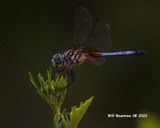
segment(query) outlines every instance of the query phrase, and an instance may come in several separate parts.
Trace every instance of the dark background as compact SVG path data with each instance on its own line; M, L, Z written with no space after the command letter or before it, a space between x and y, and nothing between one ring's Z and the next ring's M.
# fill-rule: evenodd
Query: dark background
M53 54L71 48L73 43L72 39L73 29L73 11L77 6L82 5L88 8L92 14L94 18L100 18L102 19L111 26L113 45L112 51L138 49L145 49L150 52L147 56L142 56L114 57L108 59L104 65L100 66L83 65L75 68L77 79L69 89L64 106L69 112L72 105L79 105L80 101L83 101L91 96L96 96L91 106L82 120L79 127L88 128L139 128L137 119L111 119L107 117L108 113L130 114L137 113L147 113L150 119L152 112L157 118L160 114L160 104L159 100L160 96L160 41L160 2L157 0L120 0L78 0L68 0L36 1L11 1L8 0L0 2L0 68L1 73L0 80L0 128L52 128L52 115L49 107L39 96L31 84L28 77L28 71L33 72L35 76L39 71L44 75L44 73L50 64L50 59Z

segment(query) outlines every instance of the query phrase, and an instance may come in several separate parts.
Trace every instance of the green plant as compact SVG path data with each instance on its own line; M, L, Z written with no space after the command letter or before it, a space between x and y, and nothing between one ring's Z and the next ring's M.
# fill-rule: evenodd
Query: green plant
M79 123L86 111L90 105L94 97L91 97L84 102L81 102L79 107L74 106L72 107L70 112L67 112L65 108L62 112L61 107L64 102L65 97L67 92L67 77L60 74L57 74L53 73L51 66L48 71L47 69L47 74L46 81L43 76L39 73L37 77L37 80L35 80L30 72L29 73L30 80L33 85L36 89L39 95L48 103L52 110L53 114L53 124L54 128L77 128Z

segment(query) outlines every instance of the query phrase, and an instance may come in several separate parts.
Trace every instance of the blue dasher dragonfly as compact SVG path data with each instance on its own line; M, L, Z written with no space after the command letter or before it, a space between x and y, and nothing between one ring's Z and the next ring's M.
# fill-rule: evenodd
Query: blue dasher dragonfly
M109 56L119 56L138 55L143 55L147 53L147 51L143 50L131 50L125 51L111 52L107 52L111 47L112 43L110 31L110 26L107 24L102 23L99 19L94 23L91 16L90 12L84 7L79 7L75 10L74 17L74 25L75 25L73 37L73 48L70 49L66 51L53 55L51 61L53 66L57 69L61 69L61 71L66 73L71 79L72 83L75 79L75 75L73 71L74 66L86 63L91 63L99 65L104 63L105 62L105 58Z

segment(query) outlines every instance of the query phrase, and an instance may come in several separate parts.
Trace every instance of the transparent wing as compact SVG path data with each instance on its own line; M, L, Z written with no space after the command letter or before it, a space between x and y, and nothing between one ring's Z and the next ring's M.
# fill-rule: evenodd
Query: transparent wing
M98 66L103 65L106 61L106 59L102 57L100 58L99 58L92 62L90 64Z
M75 12L74 17L74 24L75 26L73 38L74 43L74 47L78 47L84 45L85 42L86 44L86 41L90 34L90 32L92 28L93 22L92 23L92 18L88 10L84 7L78 7Z
M87 46L92 49L95 50L103 51L107 51L111 48L112 44L111 36L110 27L108 24L105 24L100 21L97 21L93 27L92 32L91 30L91 34L88 40L87 41Z

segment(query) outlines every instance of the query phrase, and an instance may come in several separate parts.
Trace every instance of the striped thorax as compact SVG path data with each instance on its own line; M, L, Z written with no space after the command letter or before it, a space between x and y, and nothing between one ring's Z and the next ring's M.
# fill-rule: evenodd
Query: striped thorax
M81 49L72 49L68 50L62 53L55 54L52 58L52 65L56 67L71 67L75 65L82 64L86 62L88 57L88 54Z

